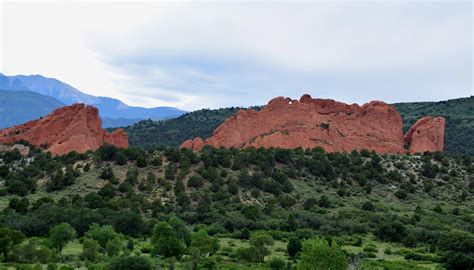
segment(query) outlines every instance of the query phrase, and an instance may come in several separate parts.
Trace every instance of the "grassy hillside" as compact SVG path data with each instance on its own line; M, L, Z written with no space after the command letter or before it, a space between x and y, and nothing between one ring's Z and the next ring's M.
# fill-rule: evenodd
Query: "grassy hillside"
M226 109L208 110L201 110L188 113L180 117L166 121L143 121L126 128L129 135L130 144L134 146L147 147L162 145L176 147L186 140L194 138L198 136L205 138L209 137L213 131L217 127L238 110L238 108L224 108ZM467 155L474 156L474 97L470 97L438 102L426 102L400 103L394 104L400 112L403 118L403 124L405 132L417 120L426 115L443 116L447 119L446 126L446 138L445 147L446 153L456 155Z
M108 146L94 153L68 155L54 158L42 153L32 153L28 161L12 151L1 155L4 165L0 167L0 175L5 187L0 190L1 224L26 236L18 245L11 241L4 252L7 265L39 263L46 256L49 262L71 265L83 269L97 269L125 258L151 259L153 264L165 267L174 264L176 269L186 269L197 264L200 269L287 269L304 262L300 244L321 236L337 244L353 269L468 269L473 266L474 232L474 165L471 158L450 158L440 154L421 156L379 156L374 153L328 154L317 148L312 150L250 149L243 150L207 149L200 153L168 148L145 152L138 149L121 150ZM65 222L76 231L78 239L72 237L60 255L53 255L49 229ZM255 257L254 244L257 237L269 238L263 263ZM164 241L170 245L161 246L159 240L169 228L171 236ZM95 240L102 241L104 247L92 248ZM0 227L0 234L13 235L15 231L6 231ZM111 227L88 227L94 223Z
M403 118L404 130L408 130L410 126L423 116L442 116L446 118L445 149L446 153L474 156L474 96L437 102L424 102L402 103L394 104L401 114Z
M31 120L37 119L50 113L54 110L65 105L54 98L28 91L6 91L0 90L0 128L4 128L24 123Z

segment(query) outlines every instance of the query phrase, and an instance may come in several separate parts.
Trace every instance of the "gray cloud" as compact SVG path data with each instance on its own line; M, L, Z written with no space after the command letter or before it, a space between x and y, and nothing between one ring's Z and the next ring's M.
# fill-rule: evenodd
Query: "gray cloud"
M271 98L278 95L297 97L304 93L358 103L378 98L390 102L424 100L437 100L472 95L472 2L391 2L337 2L273 3L157 3L149 2L50 4L19 6L16 11L10 7L5 14L10 27L5 27L5 73L17 73L30 64L32 72L60 78L91 93L118 97L131 104L148 106L169 105L191 110L205 107L244 106L266 103ZM26 24L17 17L26 9L36 25ZM27 36L45 37L40 44L28 43Z

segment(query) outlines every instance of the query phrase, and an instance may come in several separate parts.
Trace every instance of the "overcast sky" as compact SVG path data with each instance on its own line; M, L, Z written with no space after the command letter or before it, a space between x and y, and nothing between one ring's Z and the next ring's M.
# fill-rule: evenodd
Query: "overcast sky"
M249 2L201 3L106 2L95 3L89 2L70 3L48 2L42 3L20 2L2 2L0 22L0 71L8 75L25 74L38 74L59 79L89 94L119 98L130 105L151 106L174 106L185 110L264 104L273 97L282 95L297 98L305 93L320 97L360 103L375 99L390 102L440 100L473 95L473 43L472 24L473 10L471 1L459 2L454 1L422 2L396 1L360 2L253 3Z

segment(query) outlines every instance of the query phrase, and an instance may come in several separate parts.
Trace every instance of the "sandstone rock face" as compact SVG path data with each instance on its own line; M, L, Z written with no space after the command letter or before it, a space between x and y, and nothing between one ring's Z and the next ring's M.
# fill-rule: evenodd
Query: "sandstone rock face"
M182 148L186 148L196 150L194 151L199 151L203 148L204 144L204 141L199 137L198 137L193 140L188 140L184 142L181 146Z
M21 140L25 140L36 146L44 147L54 155L58 155L65 154L73 150L82 153L91 150L95 150L105 143L112 144L124 148L128 147L128 135L124 130L118 129L112 133L108 133L102 129L101 121L98 115L98 110L94 107L81 104L73 104L73 105L60 108L56 110L44 118L28 122L22 125L9 128L0 131L0 143L6 144Z
M445 119L442 117L435 117L427 116L417 121L409 130L405 135L405 143L410 144L409 151L411 154L418 153L422 153L426 151L431 152L442 152L444 148Z
M254 147L307 148L322 147L329 152L347 152L364 149L373 150L379 153L405 153L402 126L402 118L396 109L392 106L380 101L373 101L360 106L356 104L350 105L328 99L314 99L308 95L304 95L298 100L293 100L289 98L279 97L273 99L259 112L252 110L241 110L227 120L213 132L212 136L203 141L199 138L183 143L182 147L189 148L198 151L205 145L210 145L216 147L237 148Z

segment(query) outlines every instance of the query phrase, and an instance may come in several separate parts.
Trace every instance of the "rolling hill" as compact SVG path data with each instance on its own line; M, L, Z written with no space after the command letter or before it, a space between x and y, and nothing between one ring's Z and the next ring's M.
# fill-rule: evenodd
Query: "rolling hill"
M150 147L162 145L166 146L177 147L183 142L187 140L192 139L199 136L203 138L208 137L212 134L213 130L219 126L223 121L232 115L241 108L223 108L214 110L204 109L188 113L173 119L162 121L144 120L125 128L129 136L129 141L130 145L141 147Z
M253 269L292 269L303 260L301 244L309 238L325 237L343 251L341 260L348 260L351 266L331 269L388 269L392 270L473 269L474 165L471 158L453 158L441 154L418 156L382 156L366 151L350 153L326 153L316 148L308 151L277 149L208 149L198 153L170 148L148 151L134 148L118 149L112 146L104 146L95 152L79 154L73 152L56 158L32 148L28 157L23 157L16 151L0 153L4 165L0 166L0 179L4 184L0 188L0 232L4 235L20 235L22 241L5 241L0 267L20 269L44 269L52 263L75 266L61 269ZM152 259L158 266L146 268L139 267L103 268L117 258L125 258L131 254ZM62 252L56 252L50 241L54 232L65 227L78 234L67 241ZM265 260L257 260L254 255L256 239L268 239ZM208 255L191 260L192 247L204 245ZM163 229L181 237L159 238ZM90 241L101 241L91 248ZM326 268L301 268L306 269L330 269Z

